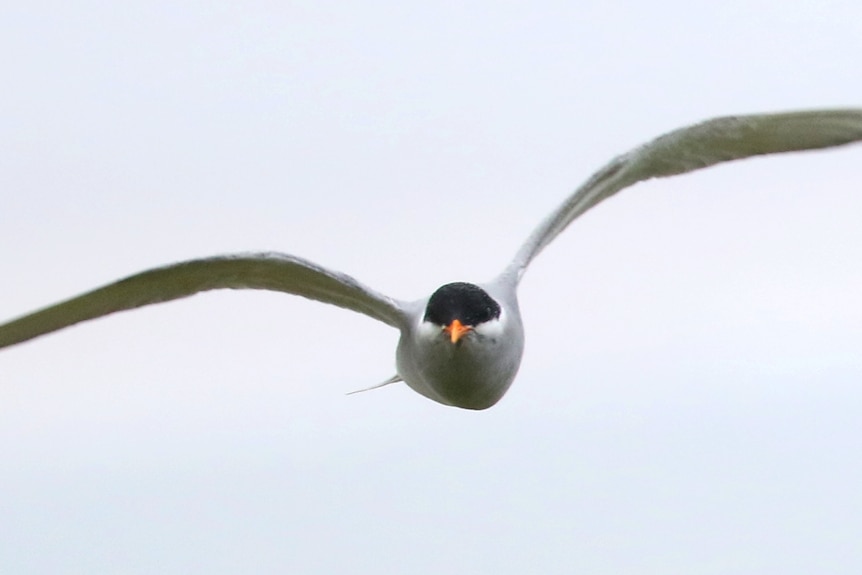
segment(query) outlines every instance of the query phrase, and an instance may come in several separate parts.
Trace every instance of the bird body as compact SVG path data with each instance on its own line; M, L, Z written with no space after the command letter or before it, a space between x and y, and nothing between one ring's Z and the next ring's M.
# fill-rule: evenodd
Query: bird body
M212 289L266 289L297 295L359 312L401 331L396 354L397 374L381 385L403 381L418 393L441 404L476 410L492 407L505 395L517 373L524 350L524 331L517 299L517 287L530 262L577 217L621 190L643 180L685 173L720 163L759 155L826 148L862 141L862 108L721 117L673 131L612 160L577 189L533 231L501 274L486 285L461 282L443 285L427 298L408 303L380 294L349 276L292 255L273 253L227 255L182 262L142 272L0 325L0 348L14 345L67 326L120 311L181 298Z
M509 388L517 373L523 353L524 341L523 327L515 292L506 283L494 283L481 286L459 283L441 287L435 294L450 286L455 286L452 300L444 302L445 308L453 311L460 319L452 319L460 323L465 316L469 318L471 314L459 309L465 296L464 285L480 291L495 303L499 302L499 314L484 321L465 320L472 329L453 343L452 336L440 332L449 325L426 319L434 296L419 302L415 309L421 313L414 313L401 334L396 355L398 374L416 392L440 403L470 409L485 409L497 403Z

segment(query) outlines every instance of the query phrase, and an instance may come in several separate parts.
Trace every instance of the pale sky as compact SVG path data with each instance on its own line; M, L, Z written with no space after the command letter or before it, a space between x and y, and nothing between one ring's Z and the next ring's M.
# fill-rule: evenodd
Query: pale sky
M862 145L839 150L753 160L635 186L578 220L532 264L520 290L528 344L521 372L504 400L484 413L438 406L402 385L346 397L393 375L397 332L362 315L289 296L262 292L214 293L106 318L0 351L0 574L451 573L858 574L862 568L862 226ZM497 273L543 216L607 160L663 132L716 115L862 105L862 5L857 1L728 1L710 6L660 0L652 3L558 2L394 3L32 2L6 7L0 20L0 319L4 320L145 268L194 257L252 250L283 250L340 270L393 297L415 300L448 280L485 281Z

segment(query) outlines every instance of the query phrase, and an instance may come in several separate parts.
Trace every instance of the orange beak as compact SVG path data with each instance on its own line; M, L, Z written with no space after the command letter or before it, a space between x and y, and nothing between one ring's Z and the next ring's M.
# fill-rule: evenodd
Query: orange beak
M455 344L467 333L474 328L471 326L464 326L458 319L454 319L450 325L443 328L443 331L449 334L451 339L451 343Z

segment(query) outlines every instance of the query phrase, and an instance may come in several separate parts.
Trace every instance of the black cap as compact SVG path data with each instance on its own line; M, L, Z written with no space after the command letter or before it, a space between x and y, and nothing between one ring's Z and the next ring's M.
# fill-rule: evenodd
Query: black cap
M501 310L500 305L486 292L481 288L473 284L462 282L457 282L444 285L433 293L428 302L424 319L437 325L443 327L450 325L456 319L466 326L475 326L500 317Z

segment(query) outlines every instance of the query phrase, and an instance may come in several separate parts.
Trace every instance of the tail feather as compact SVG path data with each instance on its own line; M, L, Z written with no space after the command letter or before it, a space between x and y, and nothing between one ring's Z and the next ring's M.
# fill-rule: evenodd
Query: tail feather
M351 395L380 388L391 384L404 381L403 380L400 375L397 374L383 382L376 385L370 387L349 392L345 395Z

